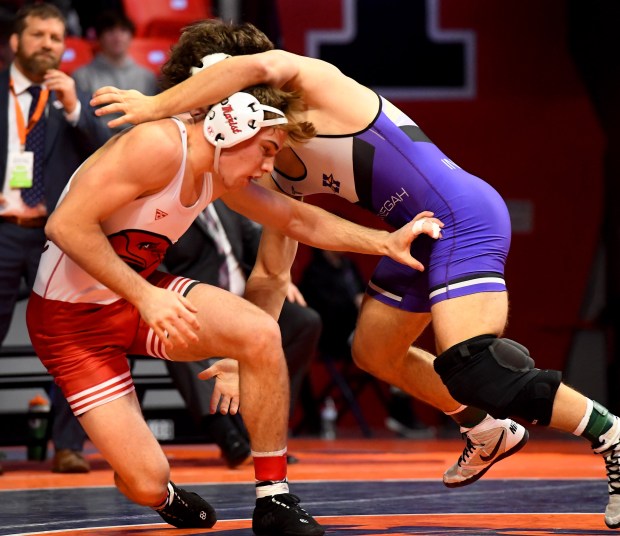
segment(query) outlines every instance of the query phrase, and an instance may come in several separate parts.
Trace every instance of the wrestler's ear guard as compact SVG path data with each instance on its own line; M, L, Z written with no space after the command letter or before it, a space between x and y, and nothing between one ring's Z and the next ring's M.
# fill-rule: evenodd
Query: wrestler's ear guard
M206 140L216 147L214 163L214 170L218 172L220 152L224 148L229 148L253 137L264 127L287 123L288 121L283 112L273 107L261 104L253 95L243 92L237 92L210 108L205 119L203 129ZM265 112L270 112L280 117L269 119L264 119Z
M238 92L212 107L207 113L204 123L204 134L207 141L216 147L214 162L214 170L219 173L219 160L221 149L231 147L256 135L262 127L288 123L283 112L275 108L261 104L253 95L243 92ZM201 60L201 67L191 67L191 75L193 76L212 65L230 57L230 55L223 53L215 53L204 56ZM279 116L275 118L265 120L264 115L265 110Z

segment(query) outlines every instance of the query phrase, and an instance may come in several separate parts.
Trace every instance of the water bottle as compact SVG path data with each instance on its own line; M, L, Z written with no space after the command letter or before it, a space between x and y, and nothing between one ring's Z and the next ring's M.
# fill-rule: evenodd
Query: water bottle
M338 415L337 409L333 398L327 397L321 410L321 439L334 440L336 437L336 422Z
M39 394L29 401L28 418L28 425L27 460L44 461L47 457L48 428L50 407L48 400Z

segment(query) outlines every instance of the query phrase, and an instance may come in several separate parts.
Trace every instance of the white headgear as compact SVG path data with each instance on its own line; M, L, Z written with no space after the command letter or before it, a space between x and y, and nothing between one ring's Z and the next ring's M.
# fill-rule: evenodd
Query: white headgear
M253 95L243 92L237 92L221 102L215 105L208 111L204 121L203 131L207 141L216 147L214 162L214 171L219 172L219 160L221 149L231 147L251 138L257 134L262 127L284 124L288 122L283 112L273 107L261 104ZM281 116L273 119L264 119L265 110Z
M284 124L288 122L283 112L273 107L261 104L256 97L248 93L238 92L210 108L205 118L203 129L207 141L216 147L214 161L214 170L219 173L219 161L221 149L234 146L256 135L262 127ZM202 67L192 67L191 72L192 76L212 65L231 56L223 53L216 53L202 57ZM264 119L265 110L280 116L272 119Z

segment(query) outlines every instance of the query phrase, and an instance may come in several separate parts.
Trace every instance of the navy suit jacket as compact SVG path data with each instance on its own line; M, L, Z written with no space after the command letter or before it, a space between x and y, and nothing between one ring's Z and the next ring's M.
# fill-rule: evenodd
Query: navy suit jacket
M111 134L110 130L97 119L89 102L89 96L78 91L78 97L82 106L79 120L75 128L66 120L62 109L57 109L52 103L58 100L56 94L52 90L47 105L47 115L44 163L44 180L46 205L49 214L55 207L60 195L69 179L82 162L108 140ZM9 70L0 72L0 192L3 188L6 174L8 148Z

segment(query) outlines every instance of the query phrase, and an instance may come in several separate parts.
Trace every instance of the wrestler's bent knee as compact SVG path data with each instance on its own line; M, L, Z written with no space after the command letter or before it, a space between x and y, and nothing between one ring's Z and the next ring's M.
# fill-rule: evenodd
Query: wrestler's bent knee
M365 347L361 342L356 343L356 339L354 335L351 347L351 356L354 363L358 368L368 373L372 374L372 365L375 364L376 366L376 358L373 360L372 352L369 352L367 347Z
M265 314L260 320L254 324L254 329L250 332L246 333L244 340L240 341L239 347L241 354L241 359L247 358L253 365L260 366L268 366L272 364L271 359L278 357L282 349L282 344L280 328L276 321L272 318Z
M434 367L451 394L460 403L480 407L496 418L519 417L533 423L548 425L550 421L554 398L561 381L561 373L557 371L541 370L536 368L527 348L511 340L498 338L493 335L482 335L462 342L450 348L435 359Z
M144 506L151 506L161 503L161 498L166 492L169 479L169 471L167 467L152 472L154 473L132 475L136 477L122 479L118 474L115 474L115 483L121 492L137 503Z

